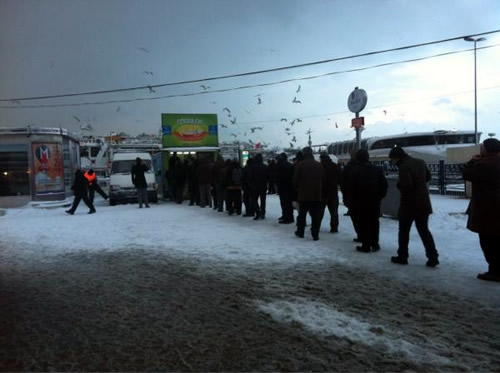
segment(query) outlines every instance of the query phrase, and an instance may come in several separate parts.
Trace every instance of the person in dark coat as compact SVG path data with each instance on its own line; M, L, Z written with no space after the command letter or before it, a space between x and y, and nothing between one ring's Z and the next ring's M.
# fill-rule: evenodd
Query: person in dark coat
M293 207L292 203L293 201L293 175L294 169L291 163L287 162L287 153L281 153L278 158L278 161L274 172L278 194L280 199L280 203L282 211L282 215L279 219L279 224L289 224L294 222Z
M251 166L248 171L248 180L251 192L251 195L253 210L255 214L254 220L265 219L266 207L266 200L267 188L270 177L269 169L267 165L264 164L262 154L257 154L254 158Z
M248 172L253 162L253 158L249 158L246 163L242 170L242 181L243 199L243 203L245 207L245 213L242 217L254 217L254 212L252 204L251 192L249 180L248 176Z
M268 189L268 194L276 194L276 182L275 177L276 163L274 159L271 159L268 163L270 178L269 176Z
M183 200L184 194L184 190L186 177L186 173L185 168L183 163L179 157L177 157L174 166L172 176L172 183L174 187L174 201L179 204L181 204Z
M84 175L88 182L88 193L89 201L93 204L95 192L97 191L106 201L108 199L108 195L104 192L100 186L99 186L96 174L93 169L90 169L84 173Z
M139 208L142 208L144 203L146 208L149 208L147 186L146 178L145 177L145 173L149 171L149 169L140 157L136 157L136 164L132 166L131 172L132 182L136 189L137 193Z
M323 200L321 216L322 221L325 211L327 207L330 214L330 233L337 233L339 224L338 211L339 202L338 197L338 187L341 181L341 170L339 166L331 160L330 156L324 151L320 156L320 162L322 165L325 172L326 184L323 193Z
M242 204L242 170L238 161L237 160L233 160L226 170L226 187L227 199L226 201L228 213L230 215L236 214L241 216Z
M356 237L352 240L355 242L361 242L361 239L359 237L359 229L357 225L357 221L352 217L351 213L350 208L352 201L351 194L349 189L347 185L352 169L356 166L357 162L355 159L356 150L352 150L350 155L351 157L349 161L344 166L342 170L341 183L341 189L343 197L343 202L345 206L346 206L348 210L345 215L351 217L352 224L356 234Z
M489 138L482 143L480 150L480 154L473 157L466 165L464 169L464 179L472 182L472 196L467 211L468 216L467 227L470 230L479 234L480 245L488 266L488 272L478 274L478 278L484 280L500 282L500 141L493 138Z
M400 192L399 223L399 227L398 242L399 246L397 256L392 256L391 261L398 264L408 264L408 254L409 234L411 227L414 222L425 249L428 260L426 265L430 267L434 267L439 264L438 255L433 237L428 227L428 222L429 216L432 212L432 208L427 184L431 178L430 173L424 161L410 156L400 147L395 147L390 150L389 157L392 163L397 165L399 169L398 181L397 186Z
M297 219L297 229L294 234L298 237L303 238L304 234L307 212L311 217L311 233L314 241L319 240L319 233L321 222L321 212L323 193L323 189L325 186L325 174L322 165L314 159L311 147L305 147L302 152L305 159L296 165L293 178L293 185L297 192L297 199L299 203L299 213Z
M198 183L197 174L198 160L190 156L188 156L186 160L185 167L188 187L188 191L190 200L189 204L190 206L195 205L200 205L200 199Z
M211 191L213 179L212 164L208 159L202 159L198 167L197 171L197 175L200 192L200 207L205 208L207 204L212 207Z
M213 182L214 204L214 208L219 212L224 212L224 186L225 170L227 166L223 158L219 155L213 167Z
M357 223L359 230L359 237L363 245L355 247L358 251L367 253L380 250L379 241L379 228L380 208L382 199L386 196L388 185L382 169L374 165L369 162L369 155L366 150L362 149L357 151L355 158L357 163L350 172L347 183L351 196L351 216Z
M88 214L92 214L96 212L95 208L88 198L88 182L84 175L84 174L80 168L78 168L75 173L74 178L73 184L71 188L74 193L74 199L71 209L64 211L72 216L75 212L81 200L85 201L84 202L90 210L89 210Z

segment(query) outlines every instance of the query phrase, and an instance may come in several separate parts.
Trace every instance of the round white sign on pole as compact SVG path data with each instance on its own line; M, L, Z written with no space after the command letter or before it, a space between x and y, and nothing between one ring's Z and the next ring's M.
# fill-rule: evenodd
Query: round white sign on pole
M348 102L347 102L349 110L354 113L358 113L362 111L366 106L367 102L367 94L365 90L361 89L359 89L356 87L350 94L348 97Z

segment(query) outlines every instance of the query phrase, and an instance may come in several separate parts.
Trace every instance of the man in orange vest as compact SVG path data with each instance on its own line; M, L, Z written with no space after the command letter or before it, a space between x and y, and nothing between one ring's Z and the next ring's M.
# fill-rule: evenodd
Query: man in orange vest
M103 198L107 200L108 199L108 195L104 192L98 184L96 175L93 169L88 169L90 170L86 171L84 175L88 183L89 196L89 200L93 205L94 196L96 190Z

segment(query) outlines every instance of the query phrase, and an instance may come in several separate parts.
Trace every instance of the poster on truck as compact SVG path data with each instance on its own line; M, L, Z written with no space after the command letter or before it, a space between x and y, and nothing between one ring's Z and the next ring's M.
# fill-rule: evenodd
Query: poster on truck
M44 194L64 191L64 172L62 151L60 143L32 143L33 166L35 190L36 194Z
M216 114L169 114L163 113L161 117L162 119L162 144L164 148L169 147L189 147L212 146L218 146L218 126Z

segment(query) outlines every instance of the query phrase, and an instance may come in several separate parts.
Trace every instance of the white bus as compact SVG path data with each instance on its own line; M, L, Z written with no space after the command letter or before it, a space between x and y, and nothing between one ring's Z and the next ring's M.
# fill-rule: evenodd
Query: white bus
M428 162L436 162L446 159L447 149L453 147L473 146L475 143L475 136L474 131L433 131L429 132L408 133L389 136L368 138L361 141L361 148L368 151L372 160L387 160L389 152L396 145L401 146L408 154L422 159ZM357 145L355 140L336 142L327 145L327 152L336 156L342 164L350 160L350 155ZM481 133L478 133L478 142L481 135Z

